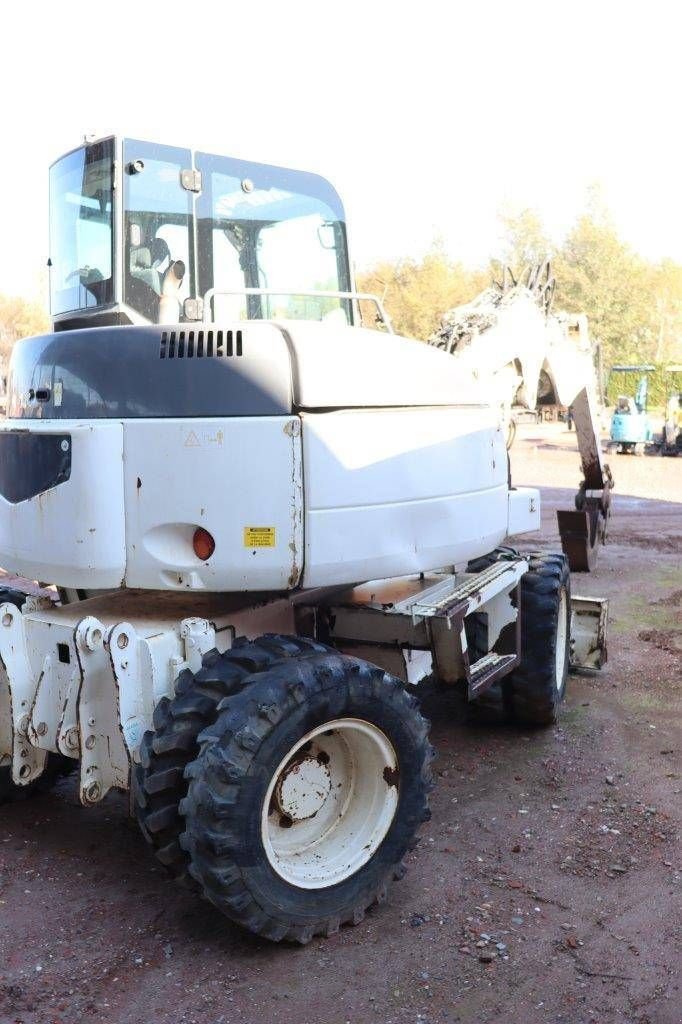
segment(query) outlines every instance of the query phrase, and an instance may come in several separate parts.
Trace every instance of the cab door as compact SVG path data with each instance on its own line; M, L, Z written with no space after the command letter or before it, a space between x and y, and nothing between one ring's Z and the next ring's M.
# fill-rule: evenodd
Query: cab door
M184 300L195 295L195 271L193 217L195 176L192 167L192 155L190 150L126 139L123 145L123 234L124 238L123 279L124 304L147 323L178 323Z

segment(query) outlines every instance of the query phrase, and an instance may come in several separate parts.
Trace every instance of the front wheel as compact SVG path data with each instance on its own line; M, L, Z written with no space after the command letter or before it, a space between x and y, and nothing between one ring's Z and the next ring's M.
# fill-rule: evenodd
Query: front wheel
M402 873L402 859L414 843L418 827L428 816L431 750L425 721L399 680L360 660L333 653L288 660L255 677L253 683L226 702L214 725L203 733L200 755L188 768L189 792L181 807L187 826L181 842L190 855L190 871L210 901L230 918L251 931L277 941L284 939L305 943L316 934L330 934L346 923L358 923L372 904L384 900L388 884Z
M537 553L529 556L529 571L521 578L521 663L503 682L504 702L509 716L522 726L547 726L556 722L560 705L565 696L570 656L570 575L567 559L563 554Z

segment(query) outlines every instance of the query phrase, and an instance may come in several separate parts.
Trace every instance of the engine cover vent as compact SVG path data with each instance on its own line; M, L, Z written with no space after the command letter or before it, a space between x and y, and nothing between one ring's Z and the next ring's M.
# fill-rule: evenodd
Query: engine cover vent
M187 331L164 331L161 335L159 355L160 359L207 358L222 358L241 357L243 353L243 333L240 329L235 331L229 330L189 330Z

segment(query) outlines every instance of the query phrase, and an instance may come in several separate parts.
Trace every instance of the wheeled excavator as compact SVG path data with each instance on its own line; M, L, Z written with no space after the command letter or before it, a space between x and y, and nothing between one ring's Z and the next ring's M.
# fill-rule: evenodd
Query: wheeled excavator
M540 528L540 492L510 485L502 414L450 355L420 342L361 326L350 267L343 204L329 182L315 174L128 138L103 137L66 153L50 169L50 333L18 342L10 364L6 418L0 422L0 563L6 571L44 584L37 596L7 589L0 594L0 800L28 796L66 766L77 771L80 800L91 807L113 789L127 791L143 834L166 871L244 927L271 940L301 942L361 921L368 908L384 899L428 813L433 751L413 687L431 675L475 703L485 698L528 729L555 722L571 664L599 668L605 657L606 602L572 597L568 561L562 553L521 552L504 541Z

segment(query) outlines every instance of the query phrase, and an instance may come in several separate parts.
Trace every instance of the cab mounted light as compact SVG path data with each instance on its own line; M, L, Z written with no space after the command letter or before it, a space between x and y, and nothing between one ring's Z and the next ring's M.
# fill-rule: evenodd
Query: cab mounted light
M215 540L209 532L203 528L197 528L194 533L193 538L193 548L196 555L201 561L207 561L213 554L215 550Z

